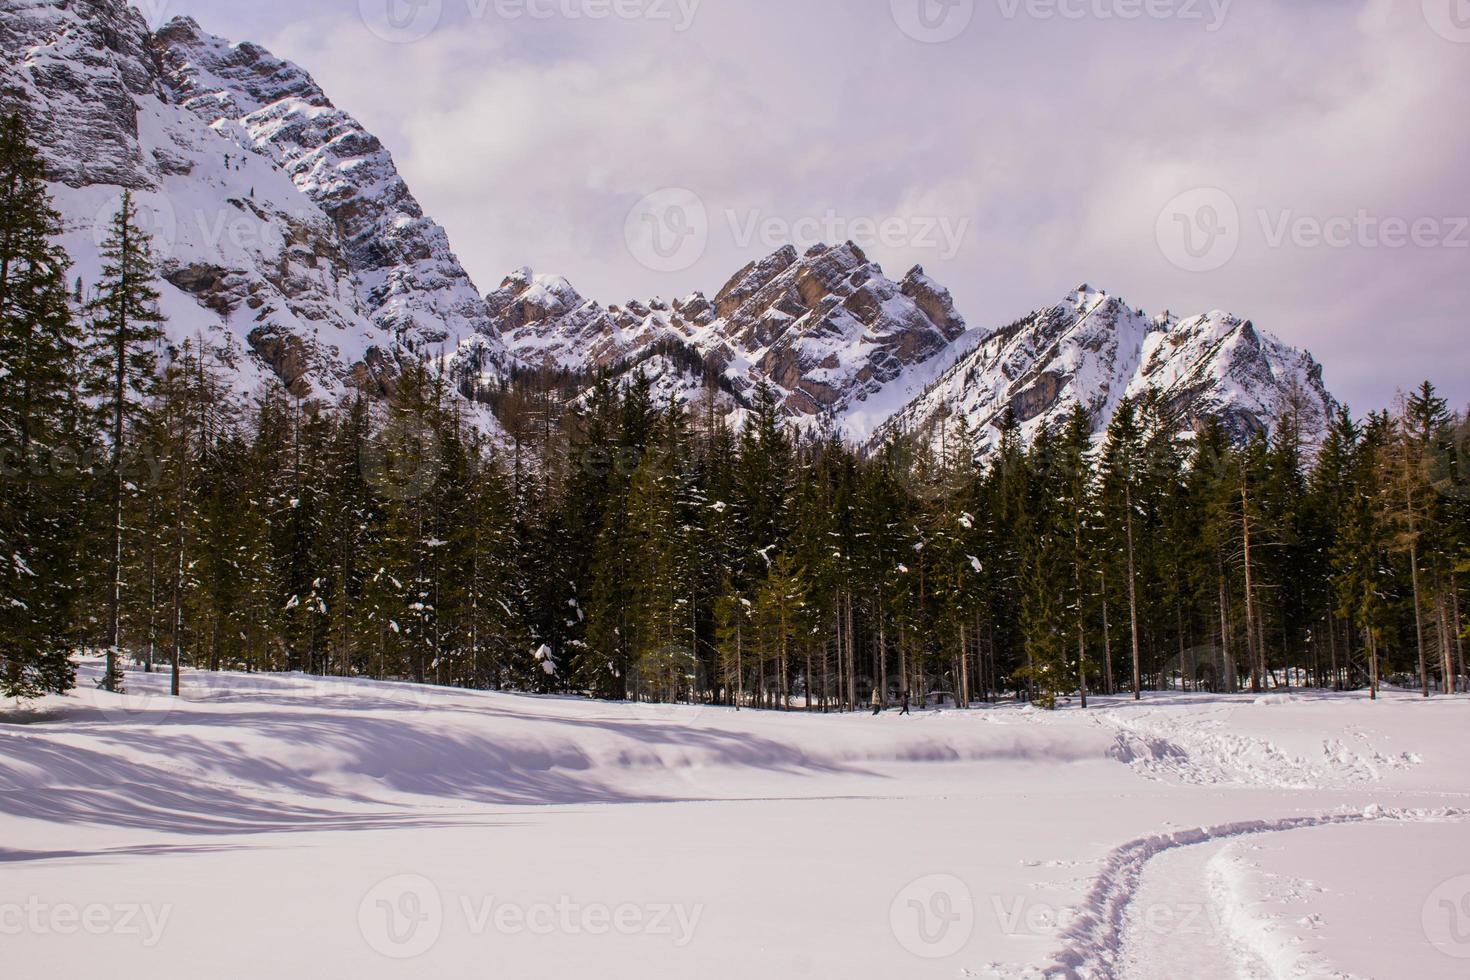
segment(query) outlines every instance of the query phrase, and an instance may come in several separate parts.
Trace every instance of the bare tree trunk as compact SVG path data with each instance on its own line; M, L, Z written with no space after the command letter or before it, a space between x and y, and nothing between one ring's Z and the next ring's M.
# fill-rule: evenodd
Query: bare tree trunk
M848 652L848 673L847 678L849 711L857 711L856 652L854 642L854 635L852 601L852 595L850 590L845 593L846 623L846 644Z
M154 670L158 633L157 627L158 581L156 548L148 547L148 578L149 598L148 649L146 661L145 672L151 674ZM153 517L150 512L150 522Z
M1107 583L1105 569L1100 572L1101 584L1104 648L1104 686L1108 694L1112 695L1116 693L1111 652L1111 642Z
M1186 667L1187 646L1182 613L1182 606L1176 606L1176 627L1178 635L1179 659L1179 667L1181 678L1181 692L1189 692L1189 674Z
M1403 455L1404 471L1404 494L1408 524L1408 536L1419 670L1423 697L1429 698L1431 694L1425 646L1417 534L1417 522L1415 518L1414 485L1414 461L1411 457L1406 432Z
M956 697L958 707L965 709L970 708L968 665L969 650L967 636L965 627L962 623L959 627L959 656Z
M177 564L173 585L172 609L173 621L171 652L171 695L177 697L180 693L180 679L183 625L184 533L182 518L178 525L178 539L176 544L178 549Z
M1450 637L1450 620L1447 597L1441 590L1436 599L1442 666L1442 688L1445 695L1455 694L1455 682L1453 656L1453 648Z
M743 706L745 697L744 682L743 637L743 624L738 617L744 614L737 607L736 640L736 705L738 711Z
M1451 594L1453 607L1454 630L1457 655L1457 678L1465 674L1464 641L1464 629L1462 621L1459 600L1459 589L1455 573L1452 571L1450 576ZM1458 681L1454 686L1458 689Z
M899 659L900 699L911 690L909 671L910 661L908 654L909 644L908 631L901 628L898 643Z
M805 695L805 710L809 713L813 711L812 657L809 642L805 647L804 687Z
M1254 591L1248 491L1245 470L1242 463L1241 481L1242 517L1245 577L1246 625L1252 677L1252 693L1261 693L1264 680L1264 655L1261 649L1261 638L1258 634L1254 600Z
M1423 697L1430 698L1431 692L1425 646L1424 629L1417 541L1414 536L1413 521L1411 509L1410 549L1411 567L1411 576L1415 617L1418 660ZM1409 506L1412 508L1412 497Z
M124 414L126 395L127 330L125 318L119 310L121 322L115 325L116 339L113 353L116 360L113 396L113 465L111 495L112 538L111 543L111 588L108 603L108 646L105 655L104 689L112 693L120 688L117 663L121 642L121 601L123 586L123 488ZM127 230L124 229L124 251L127 247Z
M780 676L779 685L781 700L780 710L786 711L790 708L789 685L789 648L788 644L789 636L788 616L783 596L781 614Z
M1133 689L1135 700L1141 700L1142 689L1140 643L1138 621L1134 536L1133 529L1133 508L1131 486L1131 479L1125 482L1126 523L1129 599L1132 640L1132 671Z
M1329 611L1328 616L1329 648L1331 676L1331 689L1336 691L1341 689L1340 685L1338 665L1336 637L1336 625L1334 615Z
M886 619L883 609L883 598L881 592L877 596L878 643L877 660L877 674L880 692L879 697L880 706L885 709L888 707L887 659L886 638Z
M1080 707L1085 710L1088 706L1088 689L1086 643L1085 617L1083 595L1082 556L1082 537L1080 517L1074 521L1074 584L1077 607L1076 619L1078 646L1078 672Z
M846 685L846 658L844 643L844 632L843 601L840 591L837 596L835 614L836 618L835 627L835 632L837 651L837 669L838 673L837 682L839 696L841 703L840 710L845 711L847 706L845 693Z
M1230 610L1231 612L1229 588L1222 565L1220 572L1220 600L1221 634L1223 664L1226 675L1226 693L1239 693L1239 675L1231 640Z
M769 707L768 698L768 691L765 674L767 655L766 650L760 649L757 655L757 683L755 695L758 706L763 709Z
M1379 665L1376 636L1374 630L1370 627L1366 629L1369 660L1371 699L1377 701L1379 692Z

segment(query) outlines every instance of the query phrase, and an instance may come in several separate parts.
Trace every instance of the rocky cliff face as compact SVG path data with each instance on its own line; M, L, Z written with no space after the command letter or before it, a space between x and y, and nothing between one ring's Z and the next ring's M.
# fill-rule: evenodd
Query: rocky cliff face
M235 45L203 32L191 19L176 19L156 34L153 43L163 70L162 81L173 98L217 132L234 134L247 149L265 156L288 175L299 190L332 219L355 279L358 295L374 323L398 337L411 338L416 345L435 346L475 336L494 337L486 304L451 249L444 230L425 215L381 143L352 117L332 104L307 72L250 43Z
M1118 298L1084 285L1056 304L984 338L879 430L878 441L904 432L932 439L962 419L983 452L998 443L1000 422L1013 410L1028 439L1042 427L1058 425L1077 403L1087 409L1097 432L1104 430L1124 396L1139 398L1151 389L1160 392L1183 430L1192 428L1207 416L1219 416L1238 440L1263 430L1288 411L1296 412L1307 432L1321 429L1335 404L1324 386L1320 366L1308 355L1261 333L1251 323L1219 311L1180 320L1167 313L1152 318Z
M64 241L85 289L98 277L101 230L124 190L132 191L149 222L165 281L163 303L172 339L199 338L236 366L241 390L273 377L301 396L332 397L351 385L379 393L391 386L398 360L410 351L434 351L473 335L486 367L504 364L504 349L486 306L450 249L442 229L424 216L380 143L329 101L307 73L252 44L231 45L181 18L151 35L140 15L119 0L13 0L0 9L0 102L25 114L44 153L66 229Z
M912 371L941 355L966 331L948 293L916 267L900 282L893 281L854 244L812 247L804 256L789 246L743 268L711 300L699 292L676 302L653 301L606 308L582 298L564 279L516 272L488 299L510 350L523 361L581 372L621 365L650 369L636 354L658 343L695 354L737 397L748 397L761 378L773 385L791 417L799 424L831 423L851 436L862 437L902 403ZM687 370L682 396L689 400L708 380ZM663 373L658 374L667 391L680 388Z

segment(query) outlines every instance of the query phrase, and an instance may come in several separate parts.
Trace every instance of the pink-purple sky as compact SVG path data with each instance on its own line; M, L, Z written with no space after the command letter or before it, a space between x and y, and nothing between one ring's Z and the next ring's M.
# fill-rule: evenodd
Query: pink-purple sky
M1001 326L1089 281L1151 312L1228 309L1320 357L1331 389L1360 412L1390 404L1396 391L1429 376L1461 407L1470 395L1470 0L257 0L132 0L152 19L188 13L214 34L256 41L310 70L332 98L385 141L424 208L447 228L457 253L484 291L520 265L565 275L586 295L608 302L714 290L780 238L856 237L895 278L917 262L952 290L971 326ZM640 199L669 187L691 190L704 212L708 243L655 262L624 231Z

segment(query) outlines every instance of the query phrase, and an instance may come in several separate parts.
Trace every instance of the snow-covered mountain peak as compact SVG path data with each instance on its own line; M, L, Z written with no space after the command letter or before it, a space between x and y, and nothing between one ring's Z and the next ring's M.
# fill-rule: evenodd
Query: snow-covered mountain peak
M630 349L630 342L625 342L612 315L598 303L584 299L565 277L537 274L528 266L508 274L497 290L486 296L487 309L499 334L520 361L531 367L556 369L576 373L602 367L626 355Z
M323 108L334 108L325 93L304 69L278 58L252 41L232 42L204 31L193 18L183 16L175 18L161 28L154 37L155 45L170 73L172 87L188 107L199 112L205 102L214 106L201 114L237 119L285 99L297 100Z
M1259 332L1251 322L1219 310L1181 320L1168 311L1151 317L1105 291L1083 283L1060 302L990 334L882 428L879 440L908 432L927 439L962 417L984 453L998 442L1000 422L1013 412L1027 438L1058 423L1078 404L1087 410L1097 432L1105 428L1123 399L1158 392L1184 429L1195 426L1204 416L1219 416L1238 439L1267 428L1286 411L1297 412L1309 433L1322 427L1335 404L1323 385L1320 366L1308 355Z

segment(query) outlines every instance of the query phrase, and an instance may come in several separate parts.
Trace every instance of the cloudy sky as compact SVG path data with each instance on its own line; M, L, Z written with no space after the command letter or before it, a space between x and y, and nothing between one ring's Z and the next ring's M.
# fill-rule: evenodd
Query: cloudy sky
M408 182L484 290L521 265L565 275L585 294L607 302L717 290L740 266L786 242L854 238L895 278L916 263L952 289L971 326L1000 326L1088 281L1152 312L1228 309L1319 355L1330 387L1359 412L1389 404L1397 389L1431 376L1459 405L1470 395L1470 0L256 0L135 0L150 16L190 14L216 34L259 42L309 69L334 100L387 142Z

